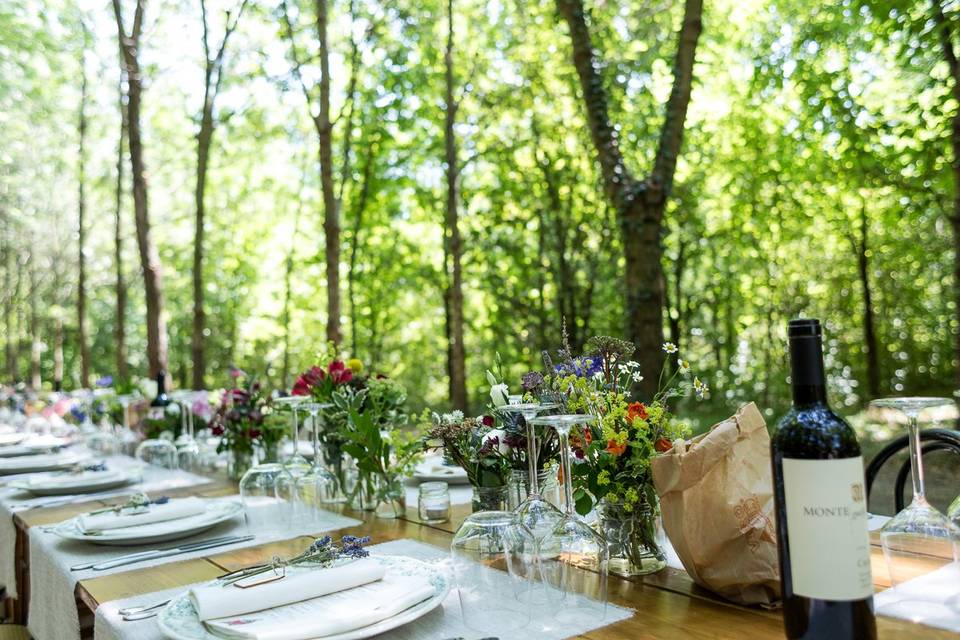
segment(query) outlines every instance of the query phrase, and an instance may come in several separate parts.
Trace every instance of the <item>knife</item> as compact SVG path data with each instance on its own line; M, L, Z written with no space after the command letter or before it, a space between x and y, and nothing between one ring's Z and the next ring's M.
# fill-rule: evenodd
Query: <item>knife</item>
M150 550L126 555L106 561L94 563L87 563L71 566L70 571L77 571L91 569L95 571L100 571L143 561L160 558L232 544L248 542L254 539L254 535L244 536L227 536L200 541L178 546Z

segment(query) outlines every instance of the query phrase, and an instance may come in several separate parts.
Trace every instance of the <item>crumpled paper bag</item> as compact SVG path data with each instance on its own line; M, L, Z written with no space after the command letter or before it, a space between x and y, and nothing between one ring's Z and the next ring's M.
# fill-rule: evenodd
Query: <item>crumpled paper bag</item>
M653 480L660 498L663 527L686 570L697 584L731 601L742 604L772 604L780 599L779 568L775 522L769 435L764 421L755 404L751 403L741 408L734 416L712 427L710 431L689 441L676 440L671 451L652 459Z

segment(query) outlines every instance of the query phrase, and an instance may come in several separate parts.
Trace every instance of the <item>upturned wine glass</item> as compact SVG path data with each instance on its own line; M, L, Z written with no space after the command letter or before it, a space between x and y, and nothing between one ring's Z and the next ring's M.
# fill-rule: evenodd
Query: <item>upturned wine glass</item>
M527 527L537 540L541 540L551 532L556 524L564 516L559 509L541 496L539 491L537 462L541 446L537 439L534 420L540 412L556 408L557 404L542 404L533 402L510 404L499 407L498 410L504 413L512 413L521 415L525 422L527 436L528 494L515 511L521 524Z
M912 579L939 569L960 557L960 529L926 500L918 418L922 411L954 403L951 399L922 397L902 397L874 400L872 406L899 411L907 417L913 496L911 503L884 525L879 534L893 589ZM944 614L944 605L918 600L902 599L893 605L909 617Z
M340 490L339 482L336 476L327 469L321 457L319 443L320 411L333 405L312 402L301 405L310 414L313 443L313 462L306 474L298 479L298 485L301 489L305 510L310 517L316 517L321 511L322 505L335 502Z
M530 420L535 425L552 426L559 436L564 496L564 513L551 532L540 541L539 561L543 579L551 589L549 593L557 603L555 614L558 622L579 620L586 615L597 617L596 605L591 606L588 599L576 597L579 593L605 604L607 600L607 585L608 563L607 546L604 537L577 515L574 508L575 503L573 497L569 435L572 427L594 423L596 417L591 415L565 414L539 417Z

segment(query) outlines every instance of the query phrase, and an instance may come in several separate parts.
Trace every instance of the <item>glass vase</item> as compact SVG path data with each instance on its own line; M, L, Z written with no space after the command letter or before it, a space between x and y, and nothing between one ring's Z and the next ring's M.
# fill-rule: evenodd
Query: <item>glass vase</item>
M513 470L508 481L507 489L508 493L507 500L507 508L512 511L518 508L521 503L526 499L530 492L527 470ZM555 506L560 508L559 491L559 486L555 467L539 472L537 476L540 496Z
M371 512L376 510L379 503L379 485L381 484L378 477L370 473L360 472L357 477L356 483L349 497L349 504L352 509Z
M377 503L375 511L375 515L380 518L391 519L402 518L406 513L406 493L400 477L380 477L377 489Z
M336 477L338 485L338 491L332 495L328 496L325 502L330 503L340 503L347 502L349 496L353 496L354 493L348 478L348 465L340 442L331 440L324 442L321 448L324 463L329 471Z
M654 573L666 567L666 555L657 542L657 528L658 506L652 506L645 498L641 497L640 501L629 508L622 503L604 499L599 506L599 525L607 542L609 572L627 577ZM640 491L641 496L646 492Z
M490 487L473 487L472 504L472 512L475 513L486 511L504 511L508 510L508 497L509 489L508 485L501 485Z
M227 474L229 479L239 482L246 472L252 467L253 457L251 452L243 452L234 450L230 452L227 464Z

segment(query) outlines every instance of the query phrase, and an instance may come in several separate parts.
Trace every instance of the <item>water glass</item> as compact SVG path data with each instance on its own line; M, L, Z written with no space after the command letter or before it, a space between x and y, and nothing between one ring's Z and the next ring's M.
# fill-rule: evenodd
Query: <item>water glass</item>
M290 527L293 517L293 507L296 488L294 479L282 465L277 463L268 463L254 466L247 471L240 480L239 489L248 527L252 532L259 533L282 531Z
M424 482L419 486L418 503L418 510L420 521L427 523L442 523L450 520L450 496L447 482Z
M135 452L135 457L146 466L172 470L176 470L178 466L177 448L169 440L159 439L147 439L140 443Z
M451 555L463 620L467 627L481 633L504 637L515 637L516 632L529 624L531 608L528 604L534 573L537 569L535 540L528 530L519 523L515 514L504 511L486 511L470 515L459 528L451 545Z

